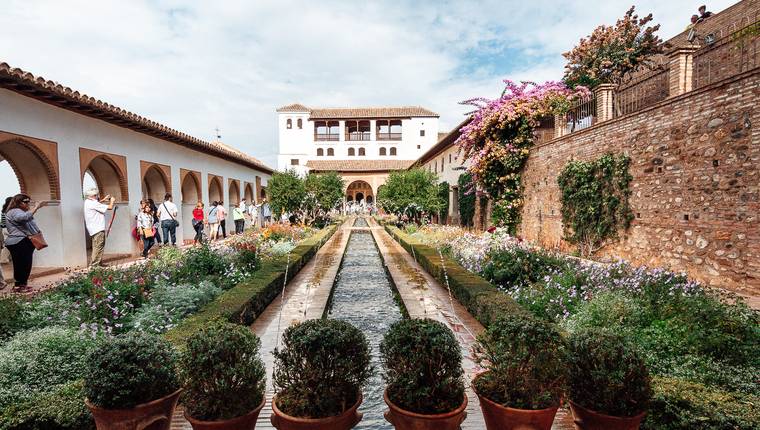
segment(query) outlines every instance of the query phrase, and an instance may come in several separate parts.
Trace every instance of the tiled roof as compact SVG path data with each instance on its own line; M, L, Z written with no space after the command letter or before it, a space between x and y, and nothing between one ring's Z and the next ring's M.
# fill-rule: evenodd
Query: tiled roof
M120 108L80 93L53 81L47 80L20 69L11 67L6 63L0 63L0 88L4 88L55 106L145 134L250 167L271 174L273 170L259 160L231 147L201 140Z
M448 135L451 132L438 132L437 137L437 141L439 141Z
M311 109L310 119L337 119L360 118L396 118L419 117L438 117L438 114L422 107L416 106L407 106L403 107L376 107L354 108L317 108Z
M348 172L365 171L379 171L402 170L406 169L414 163L414 160L394 160L390 159L388 160L309 160L306 164L311 170L324 171Z
M310 112L309 108L303 105L298 103L294 103L294 104L287 105L279 108L275 111L280 112Z

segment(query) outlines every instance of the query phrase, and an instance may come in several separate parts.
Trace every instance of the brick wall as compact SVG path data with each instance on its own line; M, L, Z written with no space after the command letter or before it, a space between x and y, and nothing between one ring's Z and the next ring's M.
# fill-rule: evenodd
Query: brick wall
M525 198L521 235L546 247L570 250L570 246L563 241L557 175L570 159L592 160L608 151L628 154L632 159L630 172L633 176L631 204L636 218L620 241L602 250L601 256L618 256L638 264L665 266L677 271L686 271L694 278L712 285L727 286L748 293L760 294L760 126L760 68L732 78L661 102L648 108L545 143L533 149L524 172Z

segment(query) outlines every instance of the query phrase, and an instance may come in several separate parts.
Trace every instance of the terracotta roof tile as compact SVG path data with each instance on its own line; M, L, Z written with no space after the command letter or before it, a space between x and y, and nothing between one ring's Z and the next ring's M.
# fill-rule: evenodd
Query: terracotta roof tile
M266 172L271 174L274 170L257 159L226 145L220 145L201 140L120 108L80 93L53 81L47 80L20 69L11 67L6 63L0 61L0 88L4 88L47 103L110 123L158 138L178 144Z
M397 118L420 117L438 117L438 114L422 107L416 106L407 106L403 107L380 107L346 108L315 108L311 110L310 119L337 119L360 118Z
M280 112L310 112L309 108L299 103L296 103L288 105L279 108L275 111Z
M390 160L311 160L306 163L306 166L313 170L324 171L348 172L361 171L379 171L402 170L406 169L413 164L415 160Z

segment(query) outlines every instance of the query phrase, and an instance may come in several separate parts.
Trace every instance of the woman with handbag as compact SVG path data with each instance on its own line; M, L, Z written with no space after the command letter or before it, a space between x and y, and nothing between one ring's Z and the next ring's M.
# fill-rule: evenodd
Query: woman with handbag
M155 241L155 234L153 213L149 204L142 205L141 211L137 217L137 228L140 234L140 236L143 242L143 250L142 254L143 258L147 258L148 253Z
M204 226L205 222L204 205L202 201L198 201L195 208L192 212L193 218L191 222L194 230L195 231L194 244L202 243L203 239Z
M12 292L23 293L31 291L27 284L31 272L34 252L47 246L40 230L34 220L34 215L38 209L46 205L47 201L39 201L31 208L31 198L25 194L17 194L11 199L6 215L6 227L8 234L5 244L11 254L14 272L15 286Z

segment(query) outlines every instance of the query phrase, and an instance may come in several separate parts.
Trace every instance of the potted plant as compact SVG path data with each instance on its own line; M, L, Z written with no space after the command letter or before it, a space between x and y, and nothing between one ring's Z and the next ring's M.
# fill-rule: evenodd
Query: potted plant
M254 428L259 414L265 403L265 390L266 372L264 364L259 355L260 339L247 327L220 321L197 331L188 339L186 348L182 353L179 360L180 376L184 386L182 401L185 412L185 417L195 430L249 430Z
M579 331L572 336L569 343L568 372L568 391L571 408L577 428L581 430L611 429L622 430L634 430L638 428L646 413L651 395L650 376L643 359L632 346L620 336L598 328Z
M368 342L360 330L346 322L328 319L314 319L293 325L283 333L282 346L274 351L275 369L273 381L276 393L272 403L273 413L271 419L272 425L281 430L322 430L341 430L353 428L363 417L357 410L362 401L361 389L372 373L370 350Z
M140 430L150 426L150 430L168 430L181 391L176 372L176 353L169 342L157 336L133 332L106 340L91 352L87 360L84 387L87 406L93 415L98 430Z
M473 380L473 388L479 398L487 429L519 429L550 430L559 406L566 378L564 359L566 348L562 337L554 326L529 315L508 314L498 319L479 335L473 349L474 360L484 371Z
M384 369L383 377L387 385L384 395L385 401L389 408L385 413L385 417L397 430L458 430L466 415L467 398L465 392L460 346L452 331L442 323L429 319L406 319L394 323L386 334L380 346L381 359Z

